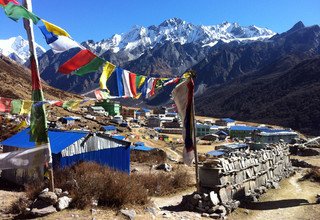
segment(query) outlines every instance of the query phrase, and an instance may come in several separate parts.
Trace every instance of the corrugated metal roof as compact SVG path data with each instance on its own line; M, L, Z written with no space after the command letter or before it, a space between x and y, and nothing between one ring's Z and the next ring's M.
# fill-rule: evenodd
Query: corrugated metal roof
M130 146L131 151L132 150L145 151L150 151L154 149L154 148L149 147L141 145L137 145L139 146Z
M49 137L51 149L52 153L56 154L61 152L64 149L80 139L84 137L89 133L85 132L79 132L65 131L49 130L48 135L49 133ZM0 143L0 145L2 145L20 148L30 148L35 147L35 143L29 141L30 136L29 133L30 129L28 128L24 130L11 137Z
M231 125L230 130L247 131L252 131L258 129L257 127L249 126L237 125L236 126L232 126Z
M225 151L218 150L214 150L206 153L212 156L220 156L226 153Z
M105 131L108 131L117 130L117 128L115 126L111 125L107 126L102 126Z
M222 118L223 121L228 122L235 122L235 120L230 118Z
M120 140L124 140L125 138L125 136L119 135L116 135L112 136L112 138Z

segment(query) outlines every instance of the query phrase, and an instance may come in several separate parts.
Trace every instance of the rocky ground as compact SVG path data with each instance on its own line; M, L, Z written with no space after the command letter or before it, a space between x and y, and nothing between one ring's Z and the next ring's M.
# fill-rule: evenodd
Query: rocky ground
M283 179L280 183L280 189L272 189L260 197L259 201L241 205L238 209L229 215L228 219L242 220L246 219L317 219L320 214L319 206L316 202L316 195L320 193L319 184L308 180L301 181L299 180L307 170L306 168L297 168L295 175L287 179ZM174 195L163 197L152 197L150 204L145 207L132 206L122 211L125 213L136 217L134 219L195 219L206 218L197 213L180 210L174 210L181 201L183 195L191 194L195 189L190 187L188 190ZM82 210L75 210L71 209L62 211L48 216L44 219L127 219L127 217L118 210L104 209L97 207L92 209ZM15 216L5 213L5 210L21 196L23 192L8 190L8 188L1 186L0 195L0 219L11 219ZM320 165L320 156L308 157L302 157L294 156L297 158L312 161L314 166Z

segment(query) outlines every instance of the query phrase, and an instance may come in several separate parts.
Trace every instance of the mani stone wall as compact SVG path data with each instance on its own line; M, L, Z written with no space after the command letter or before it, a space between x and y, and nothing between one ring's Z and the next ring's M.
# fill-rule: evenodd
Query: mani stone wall
M289 156L289 146L283 142L276 145L269 145L264 149L256 151L251 150L231 152L224 157L209 160L201 167L199 172L200 182L200 193L209 193L213 191L218 194L221 204L227 204L235 200L241 201L246 200L257 201L259 195L265 192L269 188L277 188L280 180L285 177L289 177L293 171Z

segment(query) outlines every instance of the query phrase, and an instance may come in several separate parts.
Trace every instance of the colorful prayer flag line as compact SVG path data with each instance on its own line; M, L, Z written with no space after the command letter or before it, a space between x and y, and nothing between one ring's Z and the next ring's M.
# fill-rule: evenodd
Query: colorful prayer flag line
M29 19L31 19L34 24L37 24L40 19L40 18L33 13L28 10L24 7L15 3L18 3L15 1L10 1L4 6L5 14L10 18L15 21L17 21L22 18ZM6 2L8 1L3 1Z

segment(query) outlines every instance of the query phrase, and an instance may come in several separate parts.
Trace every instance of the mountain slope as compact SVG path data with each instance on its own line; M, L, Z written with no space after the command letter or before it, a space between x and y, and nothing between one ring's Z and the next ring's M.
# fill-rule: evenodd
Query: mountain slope
M0 40L0 54L1 54L14 60L21 64L25 64L30 56L29 47L28 41L23 39L21 36L17 36L19 37L12 37L8 39L2 40ZM46 52L45 49L40 46L41 45L36 44L36 47L37 55L40 56Z
M320 68L320 56L299 62L293 57L289 57L279 60L272 64L272 68L261 70L248 76L243 76L237 79L231 81L223 86L210 88L201 96L196 99L196 113L204 115L209 115L219 117L233 117L240 120L249 120L262 123L275 124L292 128L311 135L320 135ZM295 66L288 69L288 63Z
M29 70L14 61L9 58L0 55L0 85L1 83L0 92L0 96L8 98L20 99L31 100L31 74ZM49 86L44 82L42 82L43 87L45 99L50 100L65 100L73 98L80 98L79 96L72 94L53 88Z

